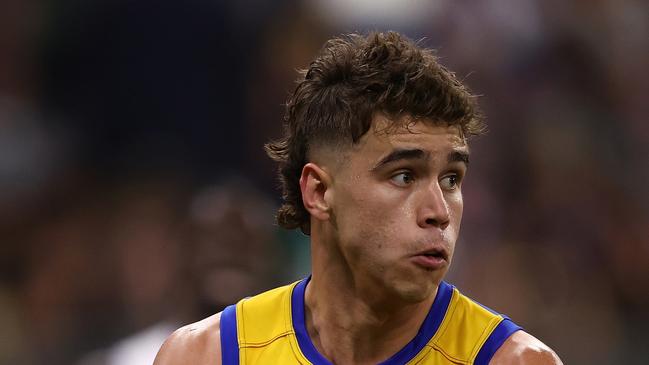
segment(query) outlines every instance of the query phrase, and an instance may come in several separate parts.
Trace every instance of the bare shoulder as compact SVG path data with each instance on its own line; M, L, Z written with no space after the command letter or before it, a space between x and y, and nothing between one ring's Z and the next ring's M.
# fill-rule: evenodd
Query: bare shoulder
M220 325L220 320L221 312L205 319L180 328L168 337L157 354L154 365L176 365L185 364L208 365L221 364Z
M516 365L520 364L533 365L561 365L563 364L555 352L542 342L528 333L523 331L517 331L507 339L494 355L490 362L491 365Z

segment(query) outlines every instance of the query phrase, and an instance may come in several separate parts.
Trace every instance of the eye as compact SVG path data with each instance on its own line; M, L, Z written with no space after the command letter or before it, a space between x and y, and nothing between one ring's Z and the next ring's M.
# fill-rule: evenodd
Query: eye
M398 186L404 187L409 185L413 183L414 181L414 177L412 173L408 172L401 172L391 177L391 181Z
M442 178L440 182L440 186L442 189L449 190L454 190L458 188L459 180L459 176L455 174L451 175L449 175Z

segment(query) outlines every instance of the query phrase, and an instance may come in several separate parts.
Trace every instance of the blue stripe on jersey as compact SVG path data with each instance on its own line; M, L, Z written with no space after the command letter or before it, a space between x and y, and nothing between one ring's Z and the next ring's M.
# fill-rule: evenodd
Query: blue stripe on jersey
M307 284L310 280L310 275L309 277L299 282L293 289L291 300L291 311L293 326L299 346L305 357L314 365L334 365L318 352L311 340L306 329L305 318L305 311L304 296Z
M434 335L441 324L444 318L453 293L453 286L445 282L441 282L433 304L427 315L416 336L405 346L399 352L379 365L403 365L412 359L421 351ZM293 291L291 300L293 325L296 335L299 347L307 359L314 365L333 365L326 358L319 353L313 344L307 332L305 322L304 295L310 276L297 284Z
M239 365L239 349L237 335L236 305L230 305L223 310L220 319L220 333L221 341L222 363L224 365Z
M483 345L475 358L474 365L488 365L488 364L495 353L505 341L510 336L515 332L522 329L522 328L514 323L508 318L504 318L493 331Z
M404 347L397 353L379 365L398 365L405 364L414 358L426 345L436 333L444 318L453 293L453 286L447 283L442 281L439 286L434 302L416 336Z

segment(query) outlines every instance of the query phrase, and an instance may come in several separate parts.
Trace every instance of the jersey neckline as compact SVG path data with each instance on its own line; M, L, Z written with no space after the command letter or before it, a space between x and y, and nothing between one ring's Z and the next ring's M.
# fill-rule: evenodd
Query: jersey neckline
M416 336L400 350L388 359L378 365L403 365L410 361L417 356L435 334L440 326L445 315L452 296L453 286L443 281L440 284L434 301ZM310 276L300 281L294 288L291 297L291 312L293 327L295 332L299 348L307 359L314 365L334 365L317 351L308 334L305 323L305 308L304 297L306 288L311 277Z

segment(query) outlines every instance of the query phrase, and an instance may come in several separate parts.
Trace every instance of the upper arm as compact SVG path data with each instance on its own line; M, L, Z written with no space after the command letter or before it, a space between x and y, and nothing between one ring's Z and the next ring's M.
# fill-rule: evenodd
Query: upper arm
M171 335L166 340L159 351L153 365L178 365L185 364L208 365L221 365L220 321L220 313L203 320L183 327L177 330Z
M491 365L517 365L521 364L530 365L561 365L563 364L555 352L542 342L531 335L523 331L517 331L507 339L494 355L490 362Z

